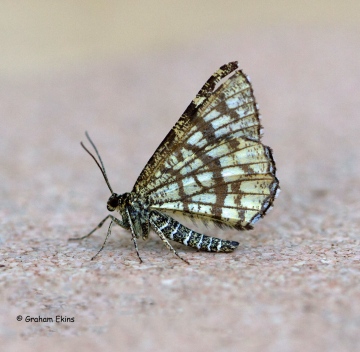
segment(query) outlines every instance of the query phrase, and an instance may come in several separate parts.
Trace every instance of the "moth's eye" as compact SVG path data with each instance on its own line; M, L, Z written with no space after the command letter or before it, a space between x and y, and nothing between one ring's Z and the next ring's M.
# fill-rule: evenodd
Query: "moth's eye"
M115 194L113 194L109 199L107 203L107 209L110 211L114 211L118 205L118 196Z

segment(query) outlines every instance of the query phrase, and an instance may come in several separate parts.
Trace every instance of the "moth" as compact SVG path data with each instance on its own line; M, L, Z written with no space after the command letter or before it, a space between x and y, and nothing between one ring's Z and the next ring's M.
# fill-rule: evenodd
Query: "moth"
M175 213L218 226L242 230L252 229L254 224L267 213L273 202L279 189L279 182L276 176L276 169L271 149L261 143L262 130L259 113L249 78L238 67L237 62L231 62L222 66L210 77L156 150L140 174L131 192L120 194L114 192L111 187L99 152L87 133L86 137L92 146L98 159L80 142L82 146L95 161L102 173L111 194L107 202L107 208L110 212L119 211L121 219L109 214L87 235L71 240L80 240L88 237L103 225L107 219L111 220L104 243L93 259L103 250L114 224L130 231L138 258L142 262L136 241L141 237L146 240L151 229L158 235L168 249L185 262L190 263L178 254L169 241L175 241L197 249L212 252L231 252L240 244L235 241L225 240L199 233L185 226L169 215ZM217 83L233 72L225 82L216 88Z

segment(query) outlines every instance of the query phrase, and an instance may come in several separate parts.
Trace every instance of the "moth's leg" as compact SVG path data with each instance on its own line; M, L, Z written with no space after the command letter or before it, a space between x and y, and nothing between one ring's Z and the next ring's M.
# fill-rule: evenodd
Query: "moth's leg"
M88 237L98 229L102 227L102 226L108 218L111 218L111 221L108 229L107 234L103 243L102 247L100 249L91 259L92 260L102 251L105 246L107 240L111 233L111 229L114 223L126 229L127 229L127 226L122 221L111 215L108 215L101 221L97 227L93 229L90 233L82 237L78 238L71 238L68 240L81 240Z
M234 241L223 240L218 238L204 235L190 229L168 216L164 214L157 211L152 211L150 217L151 223L155 223L160 229L165 237L169 239L197 249L202 250L213 252L231 252L236 249L239 243Z
M173 252L174 254L186 263L190 265L190 263L185 259L178 254L178 253L172 246L166 238L165 236L161 231L156 225L157 224L152 223L153 226L152 226L154 230L163 242L167 248Z
M142 224L142 236L143 240L148 240L150 231L150 226L149 219L147 219L147 221Z
M122 227L127 229L127 228L122 221L118 219L111 215L109 215L101 222L103 223L109 216L111 219L111 221L108 229L107 234L104 241L102 246L100 249L91 259L92 260L102 251L105 246L106 243L109 236L110 236L112 227L114 223Z
M77 240L81 240L86 238L93 234L96 230L100 229L107 219L110 218L117 224L122 227L126 229L128 229L122 221L109 214L109 215L104 218L91 232L84 236L77 238L69 238L69 241Z
M109 226L107 233L107 234L103 243L102 247L100 249L91 259L92 260L102 251L105 246L107 240L111 233L111 229L114 223L114 220L112 219Z
M141 263L143 262L142 258L140 256L138 249L136 238L137 238L136 233L135 233L133 224L129 213L128 209L126 209L126 214L127 214L130 227L132 235L132 239L136 250L137 255Z

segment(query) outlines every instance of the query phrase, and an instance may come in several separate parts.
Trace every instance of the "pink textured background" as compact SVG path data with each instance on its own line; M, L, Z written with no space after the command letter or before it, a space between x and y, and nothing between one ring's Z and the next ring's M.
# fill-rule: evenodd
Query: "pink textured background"
M211 36L160 52L75 67L44 76L38 75L0 82L1 149L0 198L0 336L2 348L8 351L81 349L94 350L163 350L322 351L354 351L360 348L360 258L359 241L360 181L359 115L360 51L358 29L351 27L315 27L279 26ZM251 232L208 230L209 234L240 241L240 248L232 254L213 254L198 252L180 245L173 245L192 265L184 264L165 248L154 233L147 243L138 241L144 263L139 265L129 232L116 228L100 256L94 261L88 261L103 243L106 227L82 243L68 243L68 237L84 235L107 214L106 203L109 193L97 167L79 145L87 129L100 150L113 188L120 193L130 190L143 166L203 83L220 65L235 59L251 78L263 118L264 143L273 147L282 191L273 210ZM74 323L30 323L15 321L18 314L33 316L52 317L59 315L76 318Z

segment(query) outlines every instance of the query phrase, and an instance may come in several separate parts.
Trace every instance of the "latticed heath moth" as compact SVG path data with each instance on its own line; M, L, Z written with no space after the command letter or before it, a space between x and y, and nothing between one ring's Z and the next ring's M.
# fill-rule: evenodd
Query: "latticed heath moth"
M103 225L108 218L111 220L105 240L101 248L92 259L96 257L104 247L113 225L116 224L130 231L138 257L142 261L138 251L137 238L148 239L150 228L159 236L167 248L184 261L189 263L178 254L169 241L175 241L200 250L215 252L231 252L238 246L238 242L220 239L199 233L183 225L168 214L176 213L208 223L240 230L252 229L254 223L264 216L272 204L279 189L279 182L276 176L276 169L271 149L261 143L261 127L258 109L249 79L241 70L237 70L237 62L231 62L218 69L207 81L159 146L142 171L131 192L120 194L114 193L111 187L101 158L97 149L87 133L87 138L95 151L97 158L81 143L83 147L93 158L102 172L111 194L107 202L107 210L120 212L121 220L110 214L102 220L98 226L85 236L71 240L79 240L88 237ZM215 90L216 83L234 72L226 81Z

